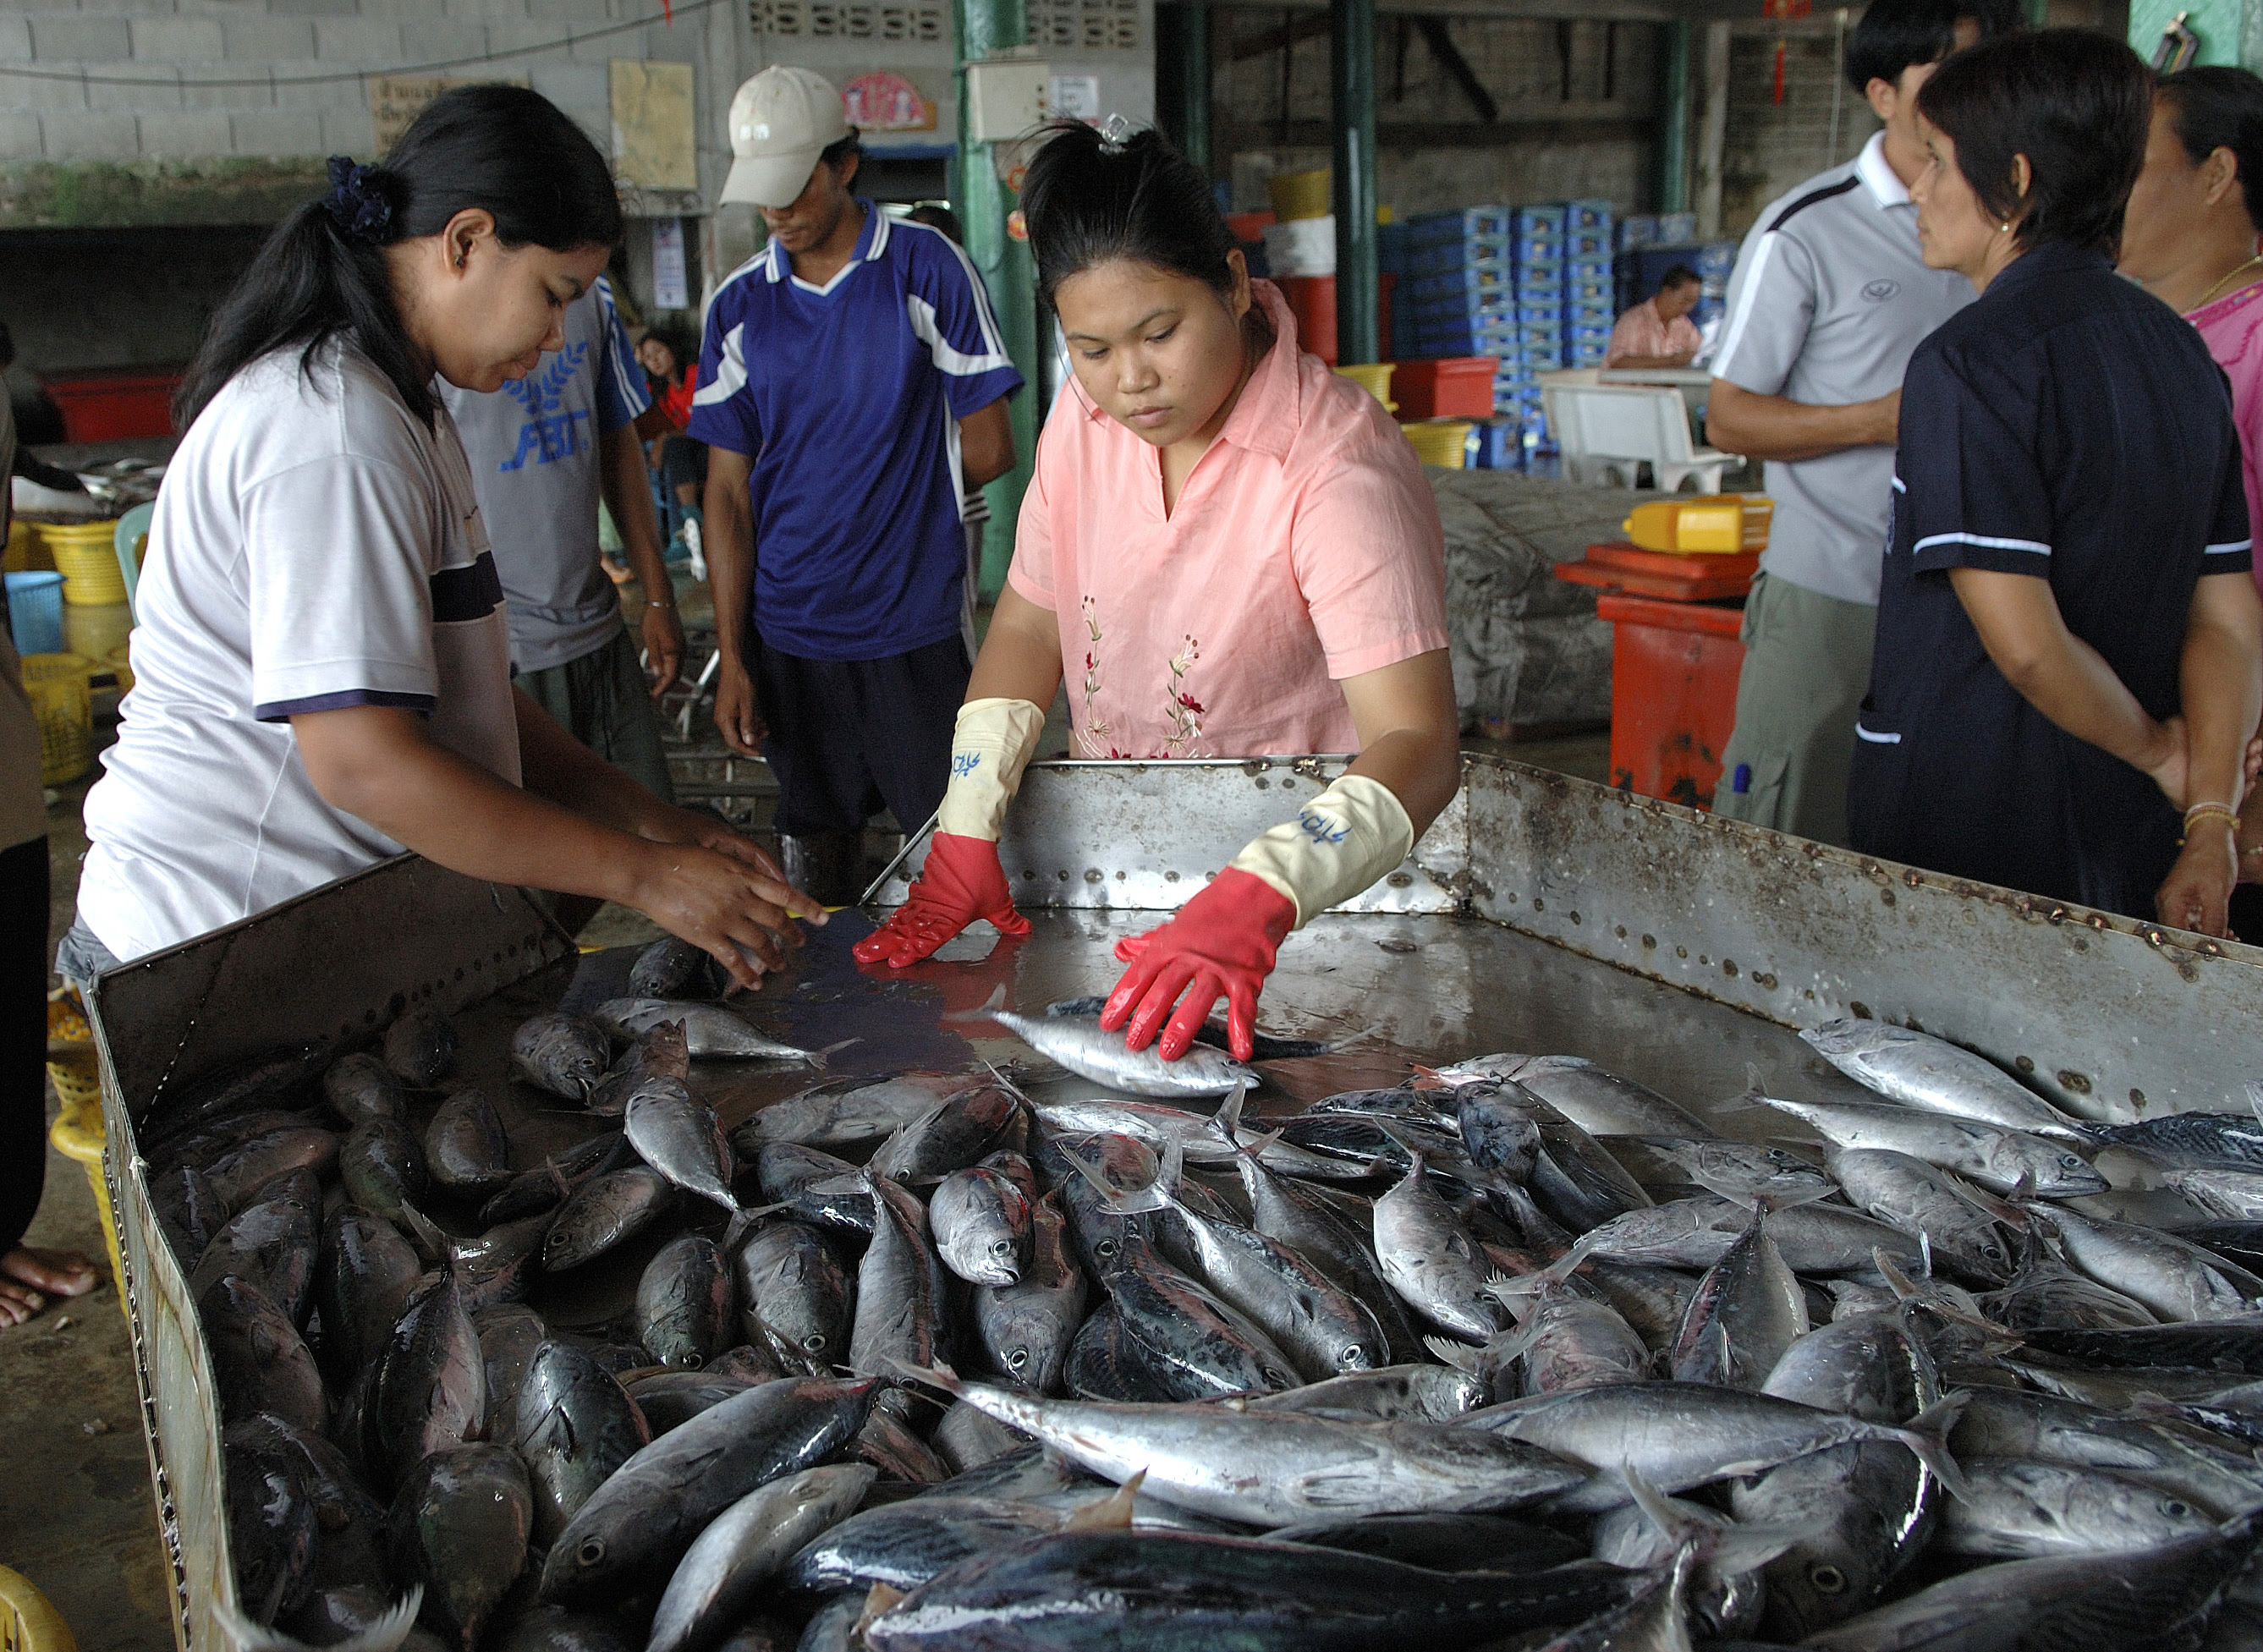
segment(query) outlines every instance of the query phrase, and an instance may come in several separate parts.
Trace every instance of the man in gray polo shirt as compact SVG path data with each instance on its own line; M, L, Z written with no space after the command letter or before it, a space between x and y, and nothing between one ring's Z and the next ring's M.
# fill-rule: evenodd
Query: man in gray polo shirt
M505 597L517 682L585 745L667 801L673 798L654 697L677 676L684 639L663 560L647 462L634 425L651 406L647 386L604 276L590 289L565 307L560 350L545 354L532 373L493 393L468 393L436 378L435 386L459 429ZM638 641L626 633L619 598L598 556L598 505L602 497L615 522L646 599L640 637L653 682L640 669Z
M1913 347L1976 295L1961 275L1925 267L1907 186L1927 162L1914 111L1918 90L1942 58L1990 32L1994 0L1873 0L1847 40L1846 74L1884 124L1855 161L1816 176L1763 209L1742 246L1731 283L1708 407L1708 439L1721 449L1767 460L1767 492L1775 503L1770 541L1745 613L1736 719L1714 802L1715 812L1827 842L1846 842L1847 783L1858 706L1867 687L1890 506L1900 384Z

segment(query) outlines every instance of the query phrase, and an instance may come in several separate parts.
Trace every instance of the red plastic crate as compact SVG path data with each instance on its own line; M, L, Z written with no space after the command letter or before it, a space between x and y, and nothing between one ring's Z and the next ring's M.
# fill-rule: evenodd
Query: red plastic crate
M1493 416L1493 385L1497 364L1495 358L1479 357L1398 362L1392 379L1392 395L1398 407L1397 417L1403 422L1439 418L1463 418L1483 421Z
M67 440L76 444L170 435L170 402L183 377L177 370L152 372L142 368L92 371L65 377L42 377L42 383L62 413Z
M1620 789L1709 811L1722 773L1721 757L1734 724L1737 688L1742 662L1741 609L1608 593L1598 597L1597 614L1614 627L1610 783Z

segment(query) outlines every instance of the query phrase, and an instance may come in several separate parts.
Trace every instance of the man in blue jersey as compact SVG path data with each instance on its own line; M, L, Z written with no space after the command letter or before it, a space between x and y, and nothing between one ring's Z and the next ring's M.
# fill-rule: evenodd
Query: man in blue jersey
M782 787L777 819L789 882L830 905L857 898L863 825L885 804L908 832L925 824L946 790L953 724L972 667L964 512L966 494L1010 470L1015 455L1005 398L1021 387L976 271L950 238L851 194L861 154L835 87L809 70L773 66L741 86L730 114L735 162L720 198L760 206L771 242L725 281L710 307L689 435L712 448L704 515L720 650L715 718L727 746L768 760Z

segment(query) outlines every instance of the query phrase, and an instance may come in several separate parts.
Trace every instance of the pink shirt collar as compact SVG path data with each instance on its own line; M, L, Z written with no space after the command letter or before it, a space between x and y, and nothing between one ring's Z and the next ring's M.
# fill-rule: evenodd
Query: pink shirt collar
M2197 327L2223 319L2248 304L2263 298L2263 276L2259 276L2256 280L2210 302L2202 307L2185 313L2185 318Z

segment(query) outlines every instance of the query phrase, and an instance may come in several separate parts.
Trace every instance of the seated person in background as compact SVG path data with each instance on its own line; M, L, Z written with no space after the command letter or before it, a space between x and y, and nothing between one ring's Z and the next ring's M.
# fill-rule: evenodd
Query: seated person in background
M678 517L698 520L701 516L700 501L706 477L706 446L684 435L697 386L696 350L675 329L654 326L637 345L638 359L646 374L654 411L665 425L651 440L651 464L676 502ZM649 430L640 421L640 432Z
M1664 274L1658 293L1621 314L1614 328L1604 362L1607 369L1684 368L1690 365L1702 342L1700 331L1688 318L1703 292L1699 276L1689 265L1674 264Z

